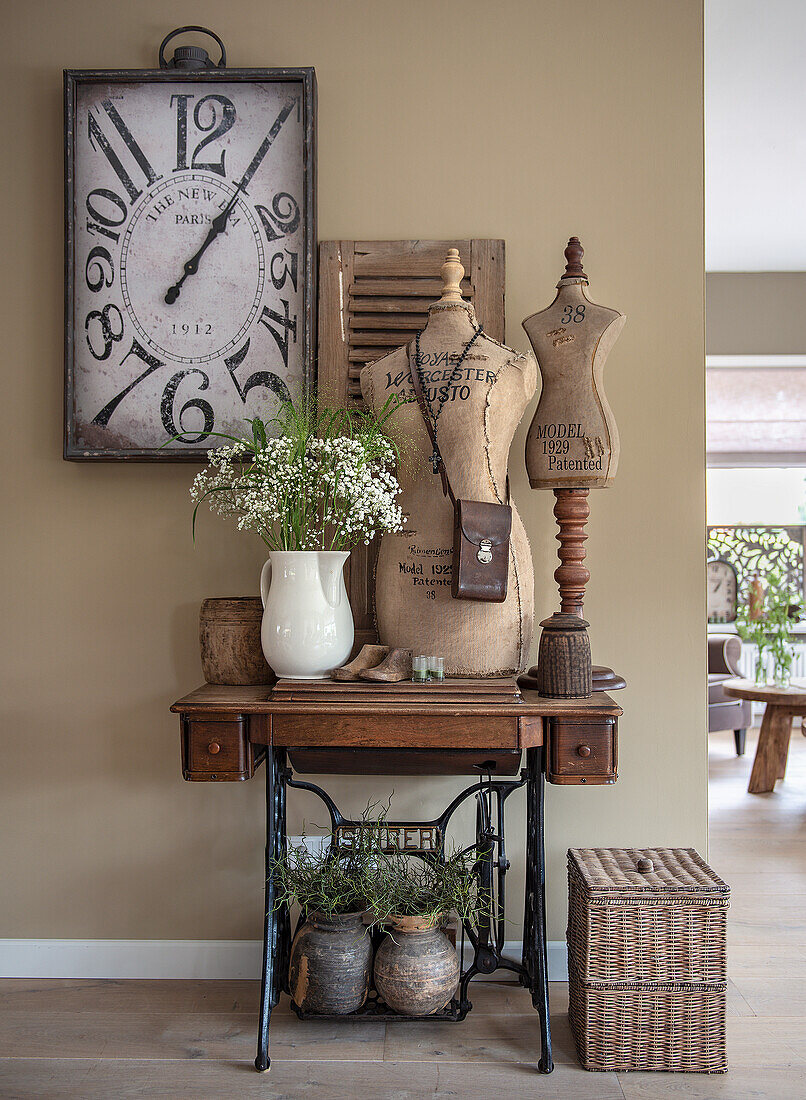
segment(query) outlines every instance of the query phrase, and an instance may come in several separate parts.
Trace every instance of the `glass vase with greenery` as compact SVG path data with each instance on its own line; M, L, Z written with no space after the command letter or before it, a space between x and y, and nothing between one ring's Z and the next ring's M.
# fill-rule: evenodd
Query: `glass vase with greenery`
M801 609L798 603L798 595L782 574L772 570L766 577L766 585L762 585L757 577L753 577L745 587L738 607L736 624L739 635L745 643L756 645L755 679L758 684L766 683L767 665L766 652L770 654L774 684L788 687L794 656L794 625L799 621Z

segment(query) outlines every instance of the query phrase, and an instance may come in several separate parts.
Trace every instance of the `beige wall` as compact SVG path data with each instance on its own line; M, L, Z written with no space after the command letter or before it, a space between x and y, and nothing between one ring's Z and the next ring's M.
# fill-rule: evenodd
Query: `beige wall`
M701 4L696 0L565 0L431 2L294 0L174 3L29 0L5 7L2 309L4 522L0 545L3 598L0 937L256 938L260 935L263 784L189 785L180 778L178 727L167 706L200 681L195 622L202 597L254 592L262 555L258 543L205 516L195 550L190 541L189 468L179 465L82 465L62 462L62 68L152 66L159 39L174 25L201 22L223 33L234 65L315 64L319 83L319 211L321 238L506 237L508 340L526 349L519 319L550 302L568 235L581 235L594 299L626 311L628 322L607 369L607 389L622 432L622 465L614 488L592 494L589 601L594 657L627 675L616 787L549 789L550 938L564 936L564 852L568 845L706 845L706 771L704 722L702 129ZM521 453L530 412L512 448L513 488L534 549L538 619L555 609L552 496L528 490ZM373 793L395 787L394 809L402 816L440 808L456 782L373 781ZM334 783L348 810L362 807L368 783ZM321 808L299 801L293 822L323 820ZM523 834L514 821L509 853L517 867L523 856Z
M806 272L709 272L706 277L707 353L715 355L802 354L806 351Z

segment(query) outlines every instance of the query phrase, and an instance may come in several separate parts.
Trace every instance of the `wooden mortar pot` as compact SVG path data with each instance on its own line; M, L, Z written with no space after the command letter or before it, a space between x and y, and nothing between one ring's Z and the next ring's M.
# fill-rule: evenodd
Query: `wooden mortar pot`
M252 685L273 683L275 678L264 656L261 643L261 627L263 607L260 597L234 597L230 598L209 598L201 602L199 632L202 667L206 683L220 685Z

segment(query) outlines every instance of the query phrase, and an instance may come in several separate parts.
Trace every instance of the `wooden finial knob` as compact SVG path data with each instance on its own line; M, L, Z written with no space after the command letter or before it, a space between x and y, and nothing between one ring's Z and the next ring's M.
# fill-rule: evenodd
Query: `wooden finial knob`
M584 250L577 236L573 236L569 240L564 252L566 263L565 272L562 278L572 277L588 279L582 267L582 258L584 254Z
M461 281L465 274L465 270L460 260L460 255L457 248L449 248L445 262L441 268L441 274L443 281L443 291L441 301L462 301Z

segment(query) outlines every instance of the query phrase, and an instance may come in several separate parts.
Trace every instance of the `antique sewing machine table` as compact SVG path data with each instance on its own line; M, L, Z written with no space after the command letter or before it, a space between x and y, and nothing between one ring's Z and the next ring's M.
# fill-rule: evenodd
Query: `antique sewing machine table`
M472 977L504 968L515 972L530 992L539 1017L542 1047L538 1069L546 1074L553 1069L548 1004L547 950L545 920L544 777L557 784L615 783L617 770L617 721L622 709L601 691L582 699L547 699L530 690L519 691L514 679L493 680L448 680L438 685L340 683L282 680L273 686L237 687L205 685L175 703L171 709L180 715L183 778L192 781L246 780L265 761L267 809L263 970L256 1068L269 1068L268 1040L271 1011L288 987L288 963L292 937L289 911L276 906L270 866L286 844L286 789L305 789L324 800L334 832L344 837L360 823L344 818L323 787L297 778L297 774L418 775L473 774L476 778L438 817L426 822L384 821L407 851L425 858L440 858L449 819L468 797L476 799L477 870L491 909L463 927L473 951L472 963L462 970L458 994L440 1014L422 1019L462 1020L471 1007L467 988ZM525 787L527 836L523 950L520 962L503 957L506 857L504 818L505 799L518 788ZM361 1011L376 1018L402 1020L372 997Z

